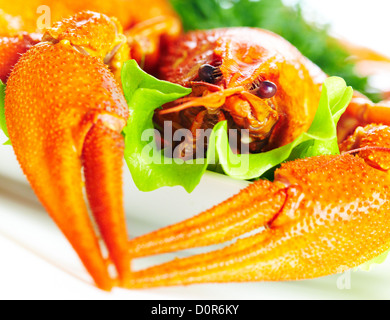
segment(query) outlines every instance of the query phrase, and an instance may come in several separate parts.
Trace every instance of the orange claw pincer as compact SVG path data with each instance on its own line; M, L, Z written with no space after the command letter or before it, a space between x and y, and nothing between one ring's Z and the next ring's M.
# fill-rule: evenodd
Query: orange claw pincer
M128 50L118 22L104 15L91 12L82 12L53 26L43 37L43 41L24 54L15 67L7 83L5 109L8 130L14 150L22 168L38 197L78 254L99 288L109 290L114 286L130 280L130 259L128 251L128 242L122 196L122 168L124 141L121 132L129 116L129 112L120 87L113 74L104 63L114 61L119 50ZM90 207L99 230L100 236L94 229L83 194L82 168L84 172L86 191ZM109 253L107 258L101 253L100 235L104 241ZM119 280L108 271L111 264L115 265Z

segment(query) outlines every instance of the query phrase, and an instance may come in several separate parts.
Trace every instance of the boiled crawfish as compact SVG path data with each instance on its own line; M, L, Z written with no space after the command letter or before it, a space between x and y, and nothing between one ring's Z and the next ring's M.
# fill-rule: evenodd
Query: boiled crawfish
M121 174L124 143L121 132L130 116L117 78L123 61L133 57L153 70L159 63L160 77L193 88L193 93L189 100L168 106L157 117L162 121L173 117L179 125L195 128L210 125L209 116L217 114L217 121L229 119L231 126L249 129L255 153L289 143L309 128L317 107L322 83L326 76L288 43L274 34L259 29L232 29L190 33L177 41L168 36L165 57L160 64L160 41L163 35L177 35L180 30L174 15L170 16L175 23L162 23L160 18L151 22L126 23L126 11L108 12L110 6L95 2L88 8L80 8L75 1L58 1L61 10L97 9L118 17L118 21L103 14L87 11L56 23L36 40L22 39L22 57L17 63L8 79L5 106L9 135L17 157L34 190L49 213L70 241L99 287L108 290L115 286L138 288L208 282L305 279L340 272L373 258L389 248L388 211L389 181L387 171L389 139L389 127L375 125L358 129L341 147L348 153L338 156L323 156L284 164L276 173L274 183L260 179L235 197L192 219L128 242L123 210ZM242 239L222 250L179 260L138 272L131 272L131 259L144 256L225 242L262 227L266 228L261 233ZM378 119L377 111L386 110L385 105L377 106L364 98L349 109L348 114L364 125ZM109 253L108 259L103 255L84 200L82 190L82 167L86 180L86 188L90 206ZM119 277L108 274L111 263L115 265ZM129 12L129 18L142 16L142 10ZM159 6L169 9L168 5L158 1ZM348 125L346 131L355 130Z

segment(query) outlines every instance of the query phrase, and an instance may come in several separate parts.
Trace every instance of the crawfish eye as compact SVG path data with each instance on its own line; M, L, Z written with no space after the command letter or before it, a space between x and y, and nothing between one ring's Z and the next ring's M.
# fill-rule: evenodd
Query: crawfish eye
M263 99L269 99L275 96L277 92L277 87L275 83L268 81L264 81L260 83L259 87L253 90L252 93Z
M208 64L205 64L201 66L199 70L199 76L200 80L211 84L215 83L217 79L221 76L221 73L219 68Z

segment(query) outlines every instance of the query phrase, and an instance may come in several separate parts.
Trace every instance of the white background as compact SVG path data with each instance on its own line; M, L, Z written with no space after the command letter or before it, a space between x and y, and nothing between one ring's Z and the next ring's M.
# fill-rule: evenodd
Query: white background
M324 23L331 23L333 31L337 34L342 36L354 43L364 45L379 51L390 56L390 42L388 38L390 29L390 20L389 16L390 2L386 0L303 0L304 5L307 15L311 20ZM284 0L285 3L296 3L296 0Z

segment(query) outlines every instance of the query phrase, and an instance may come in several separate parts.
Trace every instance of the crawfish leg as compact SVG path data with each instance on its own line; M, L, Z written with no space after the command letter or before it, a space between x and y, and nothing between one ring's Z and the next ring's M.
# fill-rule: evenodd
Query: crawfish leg
M355 92L355 96L347 110L347 113L352 115L356 117L359 122L364 124L373 123L390 125L390 101L383 101L377 104L372 103L370 100L359 94Z
M87 194L92 211L106 245L110 253L111 260L113 261L118 271L122 283L127 282L130 278L130 260L128 248L126 224L123 203L122 176L122 167L124 147L124 140L121 134L105 126L102 121L98 121L91 129L88 134L84 143L83 154L84 174L85 172Z
M369 124L377 124L390 125L390 100L386 100L375 104L369 99L363 95L357 92L355 92L354 96L351 102L346 111L342 117L338 125L338 137L340 142L342 142L354 132L357 127L361 126L365 126Z

